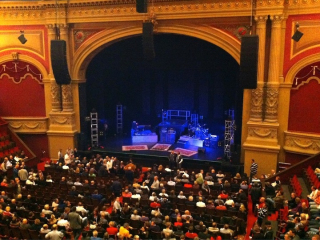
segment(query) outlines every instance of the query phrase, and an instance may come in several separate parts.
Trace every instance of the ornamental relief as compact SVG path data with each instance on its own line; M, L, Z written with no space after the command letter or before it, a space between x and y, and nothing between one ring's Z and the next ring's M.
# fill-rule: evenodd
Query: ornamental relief
M276 139L277 137L277 130L275 129L263 128L253 127L249 127L248 130L248 137L266 138L271 139Z
M75 123L74 117L70 116L64 117L66 116L51 116L50 118L51 124L60 125L74 125Z
M320 151L320 139L311 139L306 137L302 137L286 136L285 139L285 147L296 148L298 152L302 152L308 150L310 150L318 152Z
M74 51L75 51L89 38L99 32L103 30L101 29L95 29L85 30L75 29L74 31L73 29L74 43Z
M263 95L263 89L261 88L256 88L251 91L251 102L250 117L253 118L257 118L261 120L262 115L262 111Z
M24 120L20 119L14 120L10 119L6 119L6 120L13 131L19 133L46 133L47 129L47 121L46 119L42 120Z
M278 111L278 103L279 89L277 88L267 88L266 108L266 119L277 119Z
M58 9L55 4L51 2L41 1L41 5L37 2L28 2L28 4L10 1L2 3L0 7L0 19L5 19L15 21L19 20L23 21L30 20L34 20L38 22L50 19L55 20L68 18L68 22L79 22L72 18L85 17L98 17L110 15L126 15L132 18L132 13L136 14L135 3L137 2L135 0L93 1L79 1L81 0L58 4ZM230 10L242 12L251 9L251 1L245 0L218 1L206 0L194 2L193 1L187 2L183 1L182 3L176 0L153 0L154 6L149 9L155 13L184 12L188 12L192 11L203 12L215 11L219 13L223 10L228 11ZM306 10L316 13L316 7L320 5L319 0L258 0L254 7L258 9L265 9L285 6L286 8L295 7L295 8L302 7ZM235 17L238 14L234 13Z

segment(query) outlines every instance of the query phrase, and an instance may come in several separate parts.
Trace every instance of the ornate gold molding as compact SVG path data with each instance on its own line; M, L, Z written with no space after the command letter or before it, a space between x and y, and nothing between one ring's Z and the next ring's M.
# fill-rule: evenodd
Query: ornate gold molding
M247 147L253 147L271 149L280 149L280 147L278 144L278 131L279 125L278 123L274 123L260 122L249 121L248 123L247 121L248 130L248 134L246 140L244 144Z
M290 152L302 154L316 154L320 152L320 135L318 134L301 133L285 131L284 133L285 135L285 143L284 147L285 151Z
M13 131L17 133L30 134L44 134L47 132L48 128L48 118L44 117L3 117L8 123L10 127Z
M263 88L259 87L258 88L251 90L251 103L250 116L250 120L255 121L262 121L262 113L263 95Z
M248 137L255 138L272 139L277 139L277 129L273 128L266 127L260 126L261 127L255 126L251 126L253 127L248 127Z
M277 88L268 87L267 90L266 95L267 93L266 101L265 106L266 104L265 120L271 122L275 122L277 121L278 113L279 94L279 89Z
M52 112L49 114L50 118L50 125L48 133L52 133L57 132L61 133L62 132L68 133L72 132L72 133L76 132L75 119L75 113L73 112Z

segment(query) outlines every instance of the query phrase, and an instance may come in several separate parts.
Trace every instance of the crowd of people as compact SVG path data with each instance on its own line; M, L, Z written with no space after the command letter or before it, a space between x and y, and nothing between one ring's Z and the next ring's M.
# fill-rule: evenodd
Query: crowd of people
M69 236L96 239L102 238L109 239L115 238L154 239L213 239L220 238L220 235L227 234L231 237L243 236L246 230L247 202L247 196L248 186L239 174L233 177L210 167L206 173L204 170L190 171L175 166L169 166L156 165L152 168L144 169L135 165L131 159L126 164L115 157L102 156L98 154L87 158L79 156L76 149L68 149L63 155L61 149L58 154L59 158L57 162L46 163L45 171L28 169L23 160L11 162L14 172L11 178L4 172L1 183L2 191L0 197L0 213L2 226L18 226L22 229L35 230L48 239L60 239L64 236ZM50 193L55 198L43 196L43 201L39 202L40 198L34 195L37 189L58 189L60 194Z
M258 217L250 233L252 239L273 239L274 230L267 218L269 213L288 205L288 219L285 223L285 230L281 236L285 239L302 239L312 235L314 239L319 239L320 215L319 216L320 192L314 187L306 202L291 193L291 199L284 199L279 176L273 183L264 182L264 177L258 178L252 174L250 179L238 173L234 176L211 167L205 171L201 169L197 171L180 168L181 158L169 157L168 166L156 165L151 168L143 168L134 164L131 158L126 164L115 157L102 156L98 154L88 157L78 155L77 150L68 148L64 155L61 149L58 154L59 158L58 162L47 162L44 171L27 168L23 160L5 159L5 164L9 161L13 169L13 177L7 176L7 167L3 172L1 181L0 210L0 226L18 227L22 230L34 231L45 239L60 239L65 238L78 239L80 235L85 239L218 239L233 238L244 239L246 229L248 193L251 195L253 213ZM180 160L175 164L169 163L171 158ZM253 162L253 172L259 167ZM0 228L1 235L5 234L4 228ZM44 192L50 196L43 196Z

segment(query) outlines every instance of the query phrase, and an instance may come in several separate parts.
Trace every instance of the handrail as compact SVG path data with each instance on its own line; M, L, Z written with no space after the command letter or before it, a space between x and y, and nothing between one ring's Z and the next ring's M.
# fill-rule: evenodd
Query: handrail
M301 176L303 175L303 169L306 169L309 165L313 167L313 168L317 166L320 162L320 153L318 153L314 155L309 157L304 160L289 167L288 168L281 171L270 177L265 179L265 182L273 182L277 176L280 176L280 179L282 183L289 183L289 179L294 175Z

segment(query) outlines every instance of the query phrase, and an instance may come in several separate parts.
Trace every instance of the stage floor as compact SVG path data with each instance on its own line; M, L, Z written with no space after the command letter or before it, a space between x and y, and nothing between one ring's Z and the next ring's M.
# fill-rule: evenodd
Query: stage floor
M104 151L118 153L132 153L132 151L123 151L123 146L146 145L149 150L139 150L135 151L135 153L140 154L152 155L157 156L168 156L170 152L164 151L150 150L156 143L132 143L131 137L125 136L113 136L99 141L99 145L104 147ZM205 150L205 152L198 152L198 147L187 144L182 144L176 142L170 146L169 151L179 148L185 149L196 152L196 154L189 156L184 156L184 159L196 160L209 161L218 161L222 159L224 154L223 147L217 147L219 146L211 147L203 147Z

